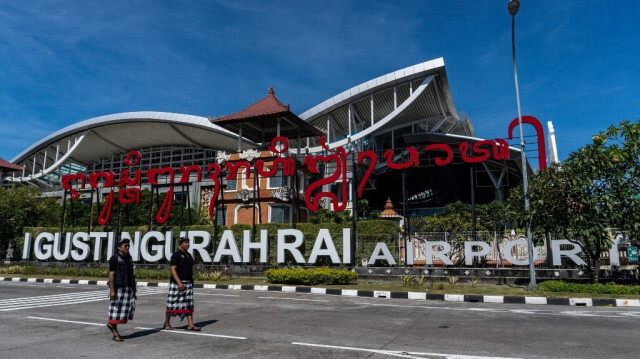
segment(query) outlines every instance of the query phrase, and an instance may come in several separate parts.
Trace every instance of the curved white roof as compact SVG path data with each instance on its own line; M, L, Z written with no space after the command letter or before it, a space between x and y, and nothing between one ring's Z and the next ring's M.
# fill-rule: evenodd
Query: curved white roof
M57 131L37 142L13 158L11 162L25 166L25 180L36 179L54 170L65 163L75 163L83 165L93 163L101 159L143 148L167 146L191 146L226 151L234 151L237 147L237 135L211 123L208 118L183 114L160 112L127 112L92 118L74 124Z
M438 58L389 73L356 86L317 105L301 114L300 117L323 130L331 148L347 144L350 137L352 141L398 127L419 123L427 128L427 132L438 133L448 133L474 137L474 130L469 120L460 120L450 93L443 58ZM320 150L316 141L310 151L315 152Z

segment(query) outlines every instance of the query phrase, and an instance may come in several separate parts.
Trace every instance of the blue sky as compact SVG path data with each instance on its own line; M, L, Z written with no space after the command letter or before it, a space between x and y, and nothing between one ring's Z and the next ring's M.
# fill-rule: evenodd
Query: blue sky
M36 141L63 127L93 117L127 111L164 111L214 117L235 112L266 96L268 86L274 86L278 98L299 113L344 90L385 73L443 56L456 109L467 112L480 138L505 137L509 121L517 116L511 57L511 18L506 9L507 1L442 1L238 1L234 2L202 1L2 1L0 7L0 157L9 160ZM640 28L637 24L640 1L539 1L523 0L516 21L517 62L523 113L554 123L560 159L590 141L592 135L617 122L640 119Z

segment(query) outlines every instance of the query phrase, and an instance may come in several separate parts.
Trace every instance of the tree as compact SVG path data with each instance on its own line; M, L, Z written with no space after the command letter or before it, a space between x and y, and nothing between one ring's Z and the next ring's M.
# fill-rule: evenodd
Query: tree
M41 198L39 190L31 186L0 187L0 259L5 258L7 249L10 243L17 237L22 235L23 226L48 226L60 220L60 205L56 203L56 199L50 198Z
M599 281L600 269L600 259L602 252L609 249L611 244L608 233L609 227L631 232L633 237L637 237L640 230L640 121L633 122L623 121L617 126L613 126L593 138L593 142L572 153L562 166L554 166L540 171L531 178L529 192L531 208L529 215L533 228L547 232L555 231L579 242L585 251L594 284Z

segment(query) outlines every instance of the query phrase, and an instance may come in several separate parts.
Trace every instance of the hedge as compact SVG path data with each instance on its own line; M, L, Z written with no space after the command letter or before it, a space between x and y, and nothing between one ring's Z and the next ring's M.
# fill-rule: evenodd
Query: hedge
M272 283L283 284L314 285L323 285L346 284L356 281L358 277L357 273L346 270L331 269L326 267L308 269L300 268L291 269L287 268L279 269L270 269L264 272L268 282Z
M613 283L599 284L590 284L568 283L561 281L552 280L541 282L538 286L545 291L550 292L575 293L607 294L634 295L640 295L640 286L628 285L620 285Z

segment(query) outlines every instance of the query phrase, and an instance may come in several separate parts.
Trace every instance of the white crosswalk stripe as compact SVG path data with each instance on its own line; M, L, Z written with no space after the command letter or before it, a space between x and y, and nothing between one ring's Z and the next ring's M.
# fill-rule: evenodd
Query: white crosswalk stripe
M77 304L99 301L105 301L109 299L109 290L93 290L91 291L78 292L52 295L30 297L16 298L0 300L0 312L55 306ZM137 289L137 296L151 295L156 294L167 294L167 288L147 287L141 287Z

